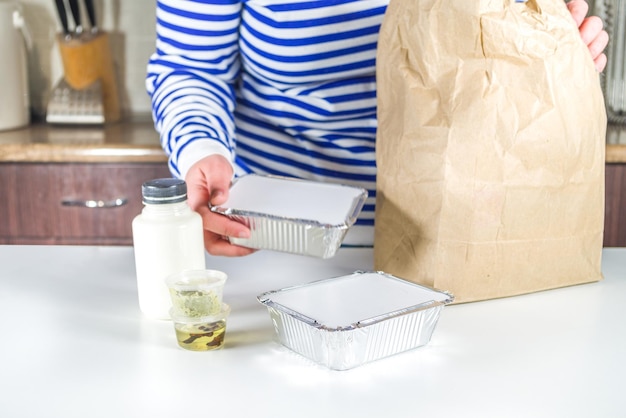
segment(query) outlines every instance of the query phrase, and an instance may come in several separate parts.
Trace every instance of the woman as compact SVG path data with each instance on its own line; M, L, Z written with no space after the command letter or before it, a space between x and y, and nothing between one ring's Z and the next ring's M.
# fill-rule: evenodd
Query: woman
M289 0L158 0L157 5L157 48L148 65L147 89L152 99L154 119L173 174L187 180L189 205L203 216L206 250L213 255L242 256L255 250L231 245L224 236L249 237L249 230L246 226L210 211L209 204L218 205L226 201L232 176L248 173L271 174L356 185L369 190L369 197L359 218L343 242L355 244L372 244L373 235L376 169L375 165L376 107L375 61L378 31L389 0L323 0L317 1ZM598 70L603 71L607 57L602 53L609 39L598 17L585 18L589 7L584 0L572 0L567 5Z

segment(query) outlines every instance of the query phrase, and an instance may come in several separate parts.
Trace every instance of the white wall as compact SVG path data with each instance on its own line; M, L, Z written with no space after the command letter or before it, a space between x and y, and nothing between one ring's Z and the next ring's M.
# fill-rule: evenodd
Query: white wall
M121 104L125 115L146 114L150 112L150 104L145 88L144 82L147 62L154 49L155 39L155 0L94 0L98 16L99 26L109 33L111 45L121 96ZM24 12L24 16L33 39L33 47L29 52L29 83L32 107L36 116L44 116L50 91L63 75L63 71L60 54L56 40L56 34L62 30L53 0L19 0Z

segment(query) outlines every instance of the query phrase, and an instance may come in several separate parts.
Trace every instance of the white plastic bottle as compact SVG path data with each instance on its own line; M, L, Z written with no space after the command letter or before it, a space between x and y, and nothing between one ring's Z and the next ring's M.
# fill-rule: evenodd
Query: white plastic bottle
M132 226L139 304L140 309L146 317L154 319L169 319L169 312L171 301L165 280L168 275L190 269L206 269L201 216L190 208L187 203L187 187L183 180L171 178L164 178L147 181L142 186L142 192L144 207L141 213L133 219Z

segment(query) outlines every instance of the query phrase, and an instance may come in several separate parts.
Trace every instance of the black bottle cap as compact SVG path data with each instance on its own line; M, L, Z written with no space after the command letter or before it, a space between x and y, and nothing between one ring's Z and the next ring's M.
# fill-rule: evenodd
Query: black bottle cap
M181 202L187 200L187 187L184 180L173 178L161 178L143 182L142 189L143 203L150 204L164 204Z

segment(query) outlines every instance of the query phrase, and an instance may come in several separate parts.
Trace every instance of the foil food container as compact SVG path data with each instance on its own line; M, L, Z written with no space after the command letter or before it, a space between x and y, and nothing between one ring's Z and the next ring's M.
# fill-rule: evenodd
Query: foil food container
M251 234L249 238L229 237L229 241L233 244L256 249L265 249L324 258L333 257L340 246L348 230L355 222L367 197L367 190L358 187L275 176L266 176L251 174L237 179L231 187L228 200L224 204L211 207L211 210L243 223L250 228Z
M347 370L377 360L426 345L430 340L443 307L455 300L452 294L416 284L382 272L356 272L350 275L317 281L311 283L263 293L256 298L267 307L272 321L277 339L284 346L316 363L334 370Z

